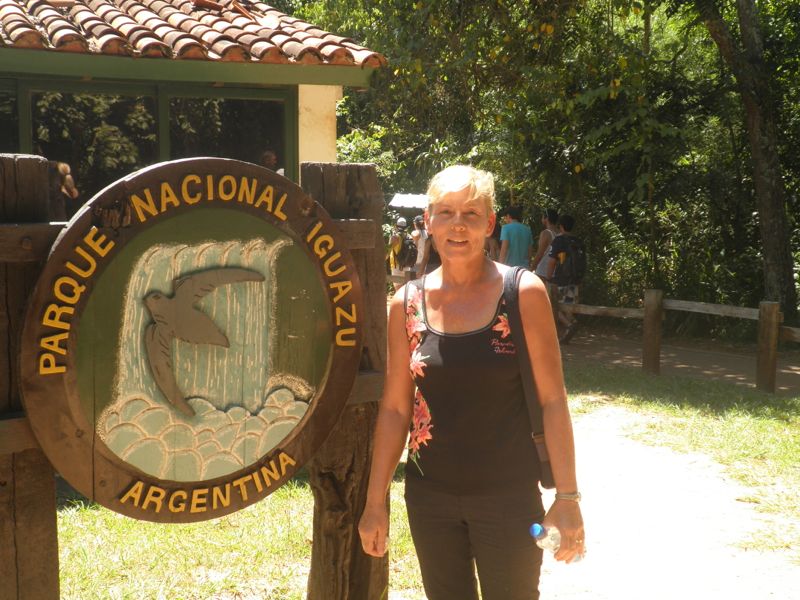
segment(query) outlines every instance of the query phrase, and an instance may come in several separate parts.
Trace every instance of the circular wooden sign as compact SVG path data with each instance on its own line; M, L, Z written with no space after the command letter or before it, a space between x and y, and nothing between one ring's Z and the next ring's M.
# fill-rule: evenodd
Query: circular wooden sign
M108 508L134 518L162 522L195 522L227 514L260 500L286 482L318 449L339 417L354 382L361 351L361 289L353 262L339 231L324 210L291 181L264 168L230 159L202 158L163 163L137 172L105 188L76 215L55 243L29 304L23 334L21 364L23 400L34 434L57 471L81 493Z

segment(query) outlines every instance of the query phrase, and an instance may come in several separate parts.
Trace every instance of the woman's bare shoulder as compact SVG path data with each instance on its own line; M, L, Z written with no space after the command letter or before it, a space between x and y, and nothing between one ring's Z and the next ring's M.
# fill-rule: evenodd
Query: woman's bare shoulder
M529 302L538 302L548 297L548 292L543 280L539 276L534 273L529 271L525 271L520 281L519 287L520 299L523 304Z

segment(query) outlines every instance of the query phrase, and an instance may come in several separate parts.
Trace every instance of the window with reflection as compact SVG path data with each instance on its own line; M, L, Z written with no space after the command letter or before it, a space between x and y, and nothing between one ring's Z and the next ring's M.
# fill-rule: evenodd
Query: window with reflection
M33 138L34 152L50 160L52 217L59 221L63 203L63 217L68 218L78 210L81 205L106 186L138 169L158 161L156 103L153 97L98 94L78 94L54 92L40 92L32 96Z
M269 100L207 98L172 98L170 102L170 141L172 159L205 156L229 158L255 163L279 171L285 167L284 102Z

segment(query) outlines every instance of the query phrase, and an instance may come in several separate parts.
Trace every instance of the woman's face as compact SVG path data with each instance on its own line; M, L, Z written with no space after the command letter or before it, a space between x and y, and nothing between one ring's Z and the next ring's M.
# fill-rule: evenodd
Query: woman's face
M440 256L451 259L470 258L483 253L485 238L492 233L495 222L495 213L487 210L486 204L482 200L470 199L468 189L444 194L426 213L426 223L428 231L433 237Z

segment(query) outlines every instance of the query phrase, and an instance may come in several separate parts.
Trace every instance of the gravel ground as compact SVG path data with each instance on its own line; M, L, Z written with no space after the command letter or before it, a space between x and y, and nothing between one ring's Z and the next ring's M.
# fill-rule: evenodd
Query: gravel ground
M587 556L582 562L567 566L545 557L541 586L543 600L589 599L594 600L736 600L789 599L800 598L800 565L790 562L789 552L759 552L742 546L754 533L783 526L774 515L765 515L743 500L751 491L725 475L724 468L702 454L681 454L665 448L647 446L628 437L626 431L646 418L610 405L575 418L576 444L579 482L584 498L582 508L586 524Z

